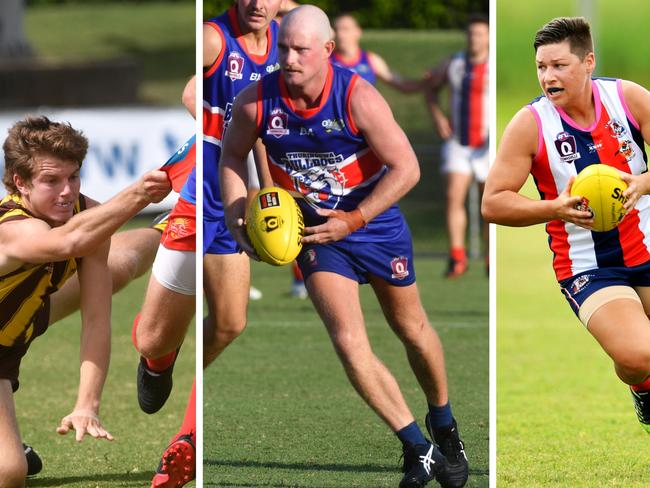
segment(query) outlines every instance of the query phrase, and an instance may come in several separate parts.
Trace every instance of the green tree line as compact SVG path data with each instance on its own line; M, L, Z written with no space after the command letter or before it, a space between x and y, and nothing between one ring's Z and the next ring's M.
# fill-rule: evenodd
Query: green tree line
M310 0L310 3L317 5L332 17L344 12L352 12L363 27L372 28L401 28L424 29L463 29L470 13L480 12L488 13L489 0L343 0ZM203 0L204 18L210 18L222 12L232 4L233 0ZM297 3L308 3L302 0Z

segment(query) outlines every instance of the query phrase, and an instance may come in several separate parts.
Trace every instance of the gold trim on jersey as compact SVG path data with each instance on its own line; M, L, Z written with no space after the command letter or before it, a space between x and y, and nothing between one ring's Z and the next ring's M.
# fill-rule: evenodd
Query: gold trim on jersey
M34 334L38 335L44 331L47 326L48 319L47 314L41 313L49 304L49 296L59 289L77 270L77 261L73 258L63 261L37 264L25 263L17 269L0 276L0 346L11 346L18 343L28 343ZM6 222L36 217L23 206L20 195L7 195L0 203L0 225ZM75 205L73 213L77 213L85 208L85 198L81 195Z

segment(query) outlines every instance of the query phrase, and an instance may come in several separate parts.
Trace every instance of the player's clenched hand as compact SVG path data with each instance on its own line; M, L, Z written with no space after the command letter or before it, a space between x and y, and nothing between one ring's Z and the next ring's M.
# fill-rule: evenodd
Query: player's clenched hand
M645 173L641 175L632 175L625 172L619 171L621 178L629 187L623 192L623 196L627 198L627 200L622 207L627 211L633 209L640 197L646 194L650 193L650 173Z
M340 240L366 224L359 208L349 212L337 210L318 209L318 214L328 218L326 222L320 225L304 228L305 235L302 239L303 244L323 244Z
M158 170L154 170L143 175L140 182L140 188L143 193L144 197L153 203L158 203L169 194L172 188L168 175L166 172Z
M593 228L594 221L592 213L587 210L582 210L578 208L581 202L581 196L570 196L570 190L575 179L573 176L568 182L566 187L553 202L555 218L570 222L589 230Z
M75 431L75 436L77 443L83 440L84 435L89 435L95 438L102 438L111 441L115 438L105 429L104 429L96 413L90 410L76 410L63 418L57 430L60 435L64 435L73 430Z
M247 233L246 228L246 224L243 218L238 218L233 225L229 225L229 230L231 234L243 252L245 252L252 260L261 261L253 246Z

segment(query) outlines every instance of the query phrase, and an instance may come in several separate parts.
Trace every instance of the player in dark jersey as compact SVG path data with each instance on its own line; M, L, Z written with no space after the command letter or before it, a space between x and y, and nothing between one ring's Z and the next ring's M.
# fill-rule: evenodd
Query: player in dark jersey
M294 194L301 208L306 222L303 250L298 258L312 302L324 322L350 381L369 406L381 417L402 442L404 454L404 476L399 487L421 487L435 478L445 487L462 487L467 481L468 465L449 402L442 346L423 309L415 281L410 230L395 203L415 185L419 177L418 161L405 135L395 121L386 102L370 84L351 71L328 63L333 47L327 15L315 6L303 5L283 18L278 41L281 72L271 74L237 96L230 127L225 136L221 163L222 193L227 225L243 250L253 257L257 257L244 230L246 182L245 155L260 136L265 144L272 181ZM406 404L395 378L373 353L366 333L358 288L361 283L371 283L389 323L406 348L412 369L424 391L429 408L426 418L428 430L440 448L426 439Z
M57 432L64 434L75 429L77 441L88 435L97 438L113 439L98 418L101 393L109 364L110 338L111 273L107 263L111 235L126 221L151 202L159 202L171 189L166 173L152 171L102 206L80 194L79 170L87 149L87 139L68 125L52 122L44 117L24 119L12 127L4 144L5 170L2 180L9 194L0 205L0 285L2 289L0 308L0 453L0 478L4 486L23 487L28 468L17 424L13 395L17 388L20 361L34 339L45 332L50 321L50 296L77 272L81 293L82 324L80 381L77 400L72 412L63 418Z

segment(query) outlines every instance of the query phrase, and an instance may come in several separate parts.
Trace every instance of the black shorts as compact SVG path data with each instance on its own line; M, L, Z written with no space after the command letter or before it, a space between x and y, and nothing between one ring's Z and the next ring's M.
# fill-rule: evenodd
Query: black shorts
M19 386L19 370L21 361L34 339L44 333L48 326L50 311L49 300L46 300L43 307L39 311L34 321L34 330L29 340L22 342L19 337L19 342L11 346L4 346L0 345L0 379L7 379L11 381L13 392L16 392Z

